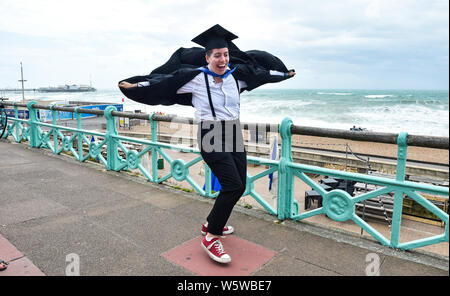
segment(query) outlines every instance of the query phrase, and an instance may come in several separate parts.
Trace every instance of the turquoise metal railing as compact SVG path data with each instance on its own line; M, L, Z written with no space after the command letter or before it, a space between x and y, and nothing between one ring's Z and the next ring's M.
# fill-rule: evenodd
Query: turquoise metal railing
M267 211L281 220L291 219L296 221L323 214L336 221L353 221L383 245L406 250L449 241L449 215L422 196L420 192L441 195L448 200L449 188L445 187L406 181L405 176L408 137L407 133L400 133L397 137L398 154L396 180L391 179L312 166L293 162L291 142L293 123L289 118L285 118L279 127L281 138L281 156L279 160L271 160L248 156L248 162L269 167L255 176L247 175L247 186L243 196L250 195ZM15 117L10 120L4 137L11 135L16 142L29 141L31 147L49 149L56 155L64 151L72 154L78 161L83 162L90 157L96 158L109 170L119 171L130 169L139 169L148 180L155 183L161 183L170 178L180 181L186 180L200 195L210 198L215 198L219 194L211 192L211 175L208 167L205 163L205 190L189 176L189 168L202 160L198 149L158 142L156 136L157 125L153 115L142 114L138 115L118 112L114 106L107 107L105 111L49 106L40 106L33 100L27 104L29 119L18 119L18 107L24 107L25 105L16 103L6 103L15 108ZM405 195L411 198L442 220L446 224L443 234L399 244L403 200ZM394 192L394 205L390 238L386 238L355 213L355 204L374 197ZM326 191L306 174L310 173L379 185L382 188L354 197L350 196L346 191L337 189L330 191ZM126 116L149 120L151 128L151 140L132 138L119 135L116 128L116 121L119 114ZM299 206L294 197L294 180L296 176L323 196L323 207L299 214ZM255 181L278 171L277 209L273 207L256 192L254 187ZM82 129L81 113L88 113L102 115L106 118L106 133L101 133ZM70 111L76 114L77 128L56 125L57 111ZM172 159L163 149L170 149L199 155L187 163L182 159ZM39 122L37 114L37 108L52 110L53 124ZM158 153L170 164L170 172L160 178L158 174ZM152 157L152 172L147 171L141 164L141 157L151 151ZM143 149L138 151L127 148L122 142L128 142L142 145ZM412 135L411 140L427 147L429 140ZM443 144L437 140L437 146L448 150L448 138L444 138ZM92 142L85 135L94 135L104 140ZM88 153L83 152L83 142L90 148ZM106 147L106 159L101 153L102 147ZM62 131L72 132L72 136L65 136ZM46 127L49 131L43 131L41 127ZM119 156L120 149L125 157ZM73 144L76 140L77 151Z
M448 225L449 215L430 202L417 192L436 194L448 197L450 188L405 181L405 176L407 148L407 133L400 133L397 140L398 150L396 179L394 180L367 175L346 172L299 164L292 162L290 147L292 121L288 118L282 121L280 128L282 143L279 177L279 195L285 194L280 205L279 218L289 218L295 220L300 220L316 215L325 214L330 218L336 221L344 221L351 220L362 228L383 245L406 250L442 242L449 241L449 230ZM442 220L445 224L445 230L443 234L427 238L399 244L403 198L405 194L420 204ZM390 241L375 229L355 214L355 204L362 201L394 191L394 206ZM337 189L327 192L305 174L307 173L317 174L379 185L383 188L354 197L350 196L346 191ZM298 214L298 206L293 197L293 179L295 175L323 196L323 206L309 212Z

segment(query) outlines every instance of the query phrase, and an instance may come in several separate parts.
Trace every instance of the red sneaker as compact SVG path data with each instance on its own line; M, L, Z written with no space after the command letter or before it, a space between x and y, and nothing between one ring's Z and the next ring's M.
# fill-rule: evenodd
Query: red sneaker
M231 226L225 226L223 229L222 235L226 235L231 234L234 232L234 228ZM206 235L207 231L207 226L206 228L205 224L202 224L202 229L201 231L202 235Z
M209 241L206 240L206 237L204 237L201 243L202 248L206 251L210 258L217 262L222 263L227 263L231 262L231 257L224 251L223 246L219 239L220 238L214 238Z

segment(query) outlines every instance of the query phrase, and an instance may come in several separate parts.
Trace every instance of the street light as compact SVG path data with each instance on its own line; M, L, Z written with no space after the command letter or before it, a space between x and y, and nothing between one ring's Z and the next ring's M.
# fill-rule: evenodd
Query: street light
M24 93L24 82L28 80L24 80L23 77L23 71L22 62L20 63L21 65L21 80L17 80L22 83L22 93L23 103L25 102Z

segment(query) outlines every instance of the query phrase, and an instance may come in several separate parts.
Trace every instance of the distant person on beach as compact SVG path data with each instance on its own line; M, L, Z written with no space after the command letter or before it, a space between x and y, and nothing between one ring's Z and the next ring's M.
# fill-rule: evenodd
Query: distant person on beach
M296 75L294 70L288 70L278 58L264 51L240 51L232 41L236 36L219 25L215 25L191 40L205 48L181 48L175 52L167 63L156 69L149 76L135 76L119 82L119 88L129 98L142 103L152 105L169 105L174 104L191 105L196 109L195 118L199 125L197 139L201 155L219 181L222 188L205 223L201 225L201 232L204 236L201 246L212 259L220 263L228 263L232 259L224 250L220 237L234 232L234 227L226 225L233 208L246 189L247 167L246 155L240 122L240 93L245 90L251 90L266 83L283 81Z

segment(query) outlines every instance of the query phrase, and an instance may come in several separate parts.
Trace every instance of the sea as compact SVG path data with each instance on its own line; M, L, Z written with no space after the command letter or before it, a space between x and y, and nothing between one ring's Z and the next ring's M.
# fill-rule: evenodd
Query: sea
M449 137L449 90L381 90L289 89L259 89L241 93L241 121L252 123L280 123L285 117L289 117L295 125L339 129L347 130L354 127L376 132L383 132L392 133L405 132L416 135L440 136ZM138 110L145 113L160 112L167 114L174 114L185 117L194 117L194 107L176 105L170 106L152 106L138 103L127 98L117 89L100 89L95 92L75 93L42 93L35 91L25 91L25 99L62 102L77 101L123 103L125 112ZM2 92L0 96L6 97L13 101L22 101L22 92Z

